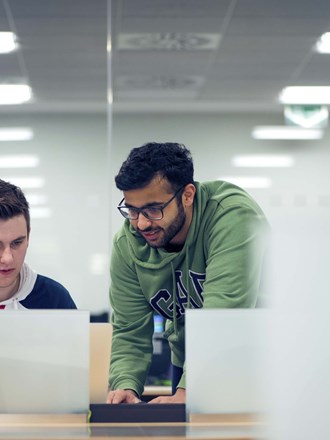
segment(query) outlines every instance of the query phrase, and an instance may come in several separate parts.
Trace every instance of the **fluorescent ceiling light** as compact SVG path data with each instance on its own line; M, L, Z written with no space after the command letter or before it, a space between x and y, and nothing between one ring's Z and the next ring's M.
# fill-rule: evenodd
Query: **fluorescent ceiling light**
M218 180L221 180L225 181L230 182L240 187L245 188L250 188L261 189L268 188L272 186L272 183L270 179L266 177L243 177L229 176L225 176L223 177L219 177Z
M25 196L30 206L32 205L36 206L39 205L43 205L47 203L48 199L48 198L46 195L42 194L30 193L26 193Z
M18 127L15 127L11 128L0 128L0 141L25 141L30 140L32 139L34 134L32 129L30 128Z
M23 104L31 99L32 95L31 87L27 85L21 84L0 84L0 105L8 105Z
M113 102L113 93L111 88L109 88L107 92L107 98L108 104L112 104Z
M283 155L244 155L242 156L236 156L232 158L232 164L237 167L289 167L293 166L294 162L293 158L291 156Z
M14 33L10 32L0 32L0 54L7 53L14 51L17 47L16 36Z
M95 253L90 256L89 267L90 273L94 275L102 275L106 273L108 269L108 257L106 254L102 253Z
M107 51L109 54L112 50L112 43L111 38L108 34L107 45Z
M330 32L326 32L320 37L316 44L316 50L320 53L330 53Z
M308 129L299 127L291 126L258 126L253 129L251 134L254 139L283 140L308 140L321 139L323 135L323 131L319 129Z
M2 155L4 156L0 156L0 168L29 168L38 166L40 162L40 158L38 156L30 155Z
M291 86L283 89L279 97L280 102L287 104L314 104L318 105L325 104L330 104L330 86Z
M49 218L52 216L52 212L50 208L46 207L32 207L30 210L30 215L32 219L42 219Z
M24 189L32 189L39 188L43 187L45 183L45 179L41 177L22 177L11 176L7 177L1 177L2 179L18 186Z

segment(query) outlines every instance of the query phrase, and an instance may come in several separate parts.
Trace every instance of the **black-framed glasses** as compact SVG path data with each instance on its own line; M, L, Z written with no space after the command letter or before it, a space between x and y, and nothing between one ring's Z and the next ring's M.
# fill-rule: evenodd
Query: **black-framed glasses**
M141 212L147 219L152 220L161 220L164 215L163 211L175 198L184 187L185 185L178 189L172 197L164 204L160 206L148 206L140 208L132 207L121 204L124 202L124 197L121 201L117 208L122 215L127 219L132 220L137 220Z

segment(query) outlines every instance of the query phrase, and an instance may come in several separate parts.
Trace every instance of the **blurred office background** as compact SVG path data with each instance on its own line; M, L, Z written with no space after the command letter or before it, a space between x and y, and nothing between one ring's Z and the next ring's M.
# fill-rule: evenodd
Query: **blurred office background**
M308 391L318 391L315 375L324 379L325 373L319 366L329 366L329 355L314 343L318 333L308 332L321 321L324 335L330 329L323 320L329 302L327 274L330 200L328 107L330 103L330 48L330 2L326 0L147 0L78 0L47 2L40 0L0 0L0 32L5 40L15 39L18 46L11 51L0 47L0 176L22 185L31 203L32 231L27 261L37 271L57 279L69 289L79 308L88 309L97 315L108 311L108 265L112 237L123 221L115 208L122 196L113 185L113 177L131 148L149 141L173 141L185 143L193 152L197 180L226 179L236 182L254 196L267 214L275 232L275 241L271 279L275 306L286 311L278 324L278 334L274 344L274 363L286 401L291 403L286 413L294 421L294 408L304 410L305 399L289 392L290 386L301 392L308 374ZM313 89L308 97L298 89L298 97L290 96L292 86L326 87ZM20 85L23 104L18 104L12 89L7 93L2 85ZM287 337L293 327L297 352L293 355ZM305 319L292 319L298 304ZM293 423L288 422L285 429L279 425L279 431L293 432ZM13 140L11 130L17 128L21 140ZM283 347L287 347L285 360L278 354ZM323 390L329 390L329 383L322 380ZM326 429L319 419L318 430ZM302 361L299 369L293 357ZM326 403L324 391L319 398ZM310 427L306 421L305 435Z

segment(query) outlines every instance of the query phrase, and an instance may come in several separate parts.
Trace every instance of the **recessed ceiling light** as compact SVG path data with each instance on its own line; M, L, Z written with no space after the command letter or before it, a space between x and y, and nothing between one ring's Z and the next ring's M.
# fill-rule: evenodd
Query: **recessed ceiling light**
M9 105L22 104L30 100L32 95L31 87L27 85L23 84L0 84L0 105Z
M14 51L17 47L16 36L13 32L0 32L0 54L7 53Z
M326 32L320 37L316 44L316 50L320 53L330 53L330 32Z
M319 129L308 129L299 127L291 126L258 126L253 129L251 134L254 139L280 140L308 140L321 139L323 135L323 131Z
M325 104L330 104L330 86L290 86L283 89L279 97L280 102L287 104L314 104L318 105Z
M4 155L0 156L0 168L27 168L36 167L38 166L40 162L40 158L38 156L32 155Z
M25 141L30 140L32 139L34 134L32 129L27 127L9 127L7 128L0 128L0 141Z
M233 183L233 184L243 188L248 188L263 189L271 187L272 185L271 179L270 179L266 177L255 177L253 176L249 177L227 176L223 176L225 177L220 177L216 180L221 180Z
M237 167L289 167L293 166L294 162L293 157L286 155L245 155L241 156L235 156L232 160L232 164Z

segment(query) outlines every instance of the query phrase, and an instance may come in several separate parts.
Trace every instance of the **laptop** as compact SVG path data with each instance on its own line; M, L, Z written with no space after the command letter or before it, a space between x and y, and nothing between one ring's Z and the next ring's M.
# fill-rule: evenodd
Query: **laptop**
M248 413L262 414L269 410L267 368L267 347L269 347L269 327L270 310L262 309L200 309L186 311L186 404L187 414L190 418L194 414L237 414Z
M74 310L31 310L27 311L7 311L0 313L0 414L47 414L88 413L89 407L89 341L90 335L89 312Z
M111 352L112 336L112 325L109 323L95 323L90 323L90 389L90 404L101 404L106 402L108 390L109 369Z

